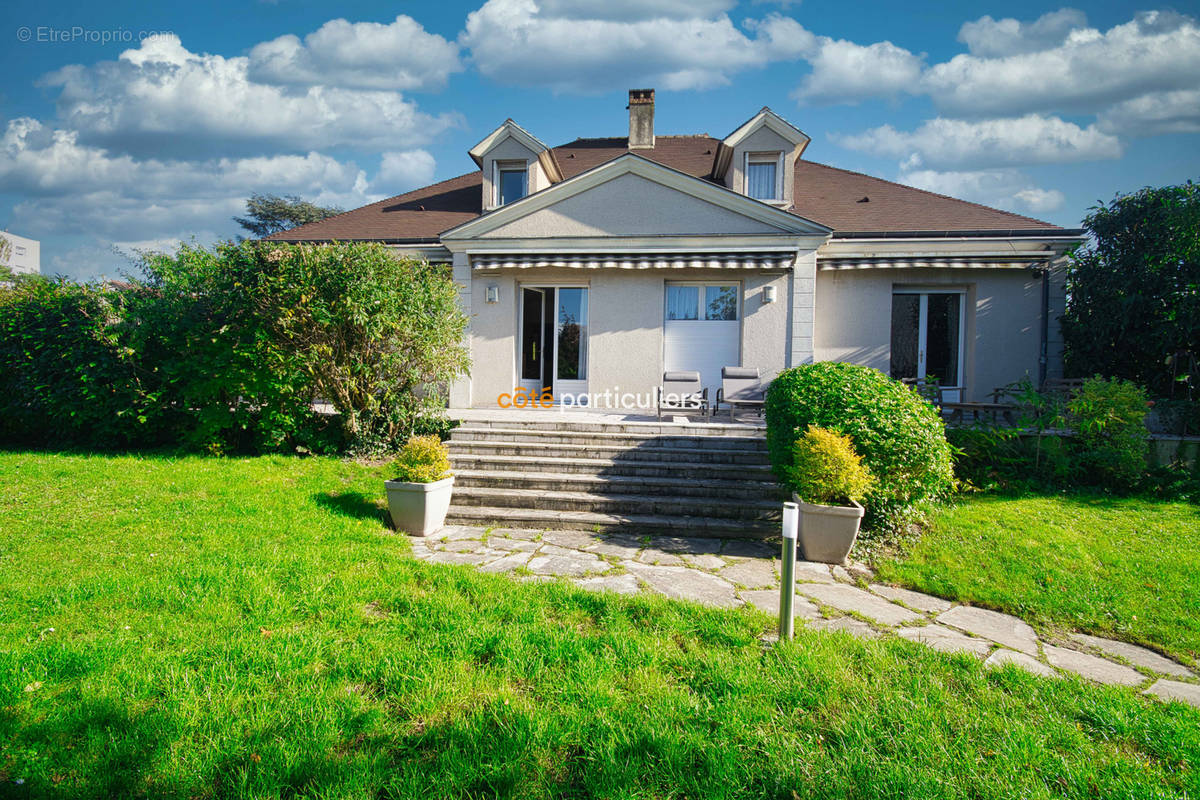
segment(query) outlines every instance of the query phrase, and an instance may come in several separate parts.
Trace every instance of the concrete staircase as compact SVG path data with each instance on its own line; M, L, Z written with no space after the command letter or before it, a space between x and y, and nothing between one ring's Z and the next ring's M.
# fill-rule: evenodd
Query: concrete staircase
M564 421L477 421L466 421L450 435L451 459L456 478L447 524L568 530L611 531L664 535L761 537L778 534L782 495L771 474L762 430L740 425Z

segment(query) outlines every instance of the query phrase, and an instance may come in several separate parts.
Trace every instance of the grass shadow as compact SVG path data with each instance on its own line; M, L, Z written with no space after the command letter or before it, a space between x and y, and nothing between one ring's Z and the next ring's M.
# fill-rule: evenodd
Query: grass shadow
M314 494L312 498L319 506L333 512L357 519L369 519L378 521L386 525L388 521L386 509L375 500L357 491L348 491L344 492L322 492Z

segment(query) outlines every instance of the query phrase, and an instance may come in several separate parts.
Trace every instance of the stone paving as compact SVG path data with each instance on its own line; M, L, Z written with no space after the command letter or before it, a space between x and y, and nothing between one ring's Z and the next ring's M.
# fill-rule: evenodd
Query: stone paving
M1146 695L1200 707L1200 679L1192 669L1139 646L1077 633L1059 641L1044 641L1025 621L996 611L961 605L917 592L875 583L870 568L853 562L843 567L801 561L796 566L796 618L809 629L845 633L868 640L892 635L948 653L965 653L982 659L988 668L1012 666L1050 678L1072 673L1103 684L1136 687ZM644 591L724 609L749 605L776 616L779 611L778 545L756 540L593 534L575 531L551 531L449 526L428 537L409 537L416 558L433 563L471 565L484 572L507 573L526 581L565 579L587 590L631 594Z

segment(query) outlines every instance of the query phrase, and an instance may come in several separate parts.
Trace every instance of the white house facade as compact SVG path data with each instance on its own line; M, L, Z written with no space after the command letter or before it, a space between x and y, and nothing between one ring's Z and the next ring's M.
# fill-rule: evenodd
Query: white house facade
M8 245L6 259L0 259L0 264L9 267L14 273L31 273L35 274L40 272L40 241L20 236L4 231L0 231L0 237L6 240Z
M698 371L713 395L725 366L757 367L764 383L788 366L829 359L864 364L903 379L935 378L953 400L984 399L997 387L1027 376L1036 381L1061 374L1062 256L1080 240L1079 231L814 163L802 157L810 138L766 107L725 138L655 135L653 89L630 92L630 136L617 139L581 139L552 149L509 119L469 152L478 169L465 175L271 237L283 241L377 240L406 253L450 264L470 321L471 375L451 388L455 407L501 407L517 388L608 409L647 407L666 371Z

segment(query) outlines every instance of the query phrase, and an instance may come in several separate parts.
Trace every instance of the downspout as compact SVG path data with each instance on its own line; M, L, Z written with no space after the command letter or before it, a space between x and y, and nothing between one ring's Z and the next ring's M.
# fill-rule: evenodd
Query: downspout
M1049 267L1041 269L1042 284L1041 289L1040 349L1038 376L1038 385L1039 389L1044 386L1047 378L1048 366L1049 301L1050 295Z

